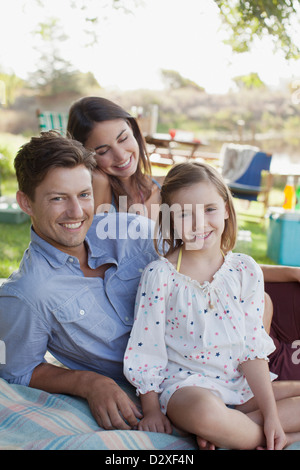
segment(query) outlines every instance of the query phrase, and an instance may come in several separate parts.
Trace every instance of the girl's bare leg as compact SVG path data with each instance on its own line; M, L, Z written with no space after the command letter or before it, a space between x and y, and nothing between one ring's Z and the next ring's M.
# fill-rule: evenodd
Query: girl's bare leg
M242 412L227 408L221 399L208 390L197 387L185 387L176 391L172 396L169 402L167 414L176 427L183 429L186 431L194 434L199 438L199 442L207 441L218 447L236 449L255 449L256 447L265 445L265 439L262 426Z
M176 391L169 401L168 410L168 415L174 425L196 435L200 446L207 442L213 444L217 447L237 449L253 449L265 446L265 438L263 430L263 417L257 407L255 398L233 410L226 407L221 399L208 390L197 387L186 387ZM287 438L287 446L300 440L300 382L296 381L273 382L274 393L277 404L279 417Z
M287 445L289 445L300 440L300 381L279 381L272 383L280 421L287 437ZM261 426L263 425L263 419L257 405L255 397L245 404L238 406L237 409L247 414L247 416Z

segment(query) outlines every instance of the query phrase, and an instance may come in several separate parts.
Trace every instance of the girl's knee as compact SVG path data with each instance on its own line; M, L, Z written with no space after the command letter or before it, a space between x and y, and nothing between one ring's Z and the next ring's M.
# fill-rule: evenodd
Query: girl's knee
M228 413L228 409L224 403L216 396L212 393L209 394L211 395L204 398L206 399L199 401L195 410L195 416L198 416L199 435L203 434L203 431L210 434L211 432L215 430L218 423L223 416Z
M186 421L183 423L179 423L182 425L191 432L199 436L212 435L222 414L227 412L227 409L222 400L211 392L211 391L194 387L194 388L179 389L174 395L174 399L172 402L171 414L178 417L180 414L181 420ZM178 413L180 407L182 407L182 411Z

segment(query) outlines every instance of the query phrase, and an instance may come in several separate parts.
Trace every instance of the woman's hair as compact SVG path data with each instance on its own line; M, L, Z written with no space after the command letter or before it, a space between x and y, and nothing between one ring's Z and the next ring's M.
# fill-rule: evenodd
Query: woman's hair
M169 209L172 204L172 197L175 192L185 187L190 187L191 185L203 182L209 182L213 184L226 205L229 216L225 221L225 226L221 240L221 249L226 253L234 248L236 242L237 228L236 215L230 190L217 170L210 165L196 162L188 162L175 165L168 173L161 188L161 203L154 242L156 251L166 256L172 253L184 243L180 238L175 238L174 220Z
M152 182L149 176L151 176L151 166L144 139L136 121L132 116L121 107L111 101L101 97L84 97L73 104L70 109L67 130L70 136L85 145L96 123L118 119L124 119L129 125L138 144L139 150L139 158L137 168L134 177L137 192L142 194L146 201L151 195ZM129 196L125 190L120 179L112 175L108 175L115 198L117 206L120 194ZM128 200L128 206L132 201Z
M31 138L31 140L20 148L15 158L14 163L19 189L23 192L33 201L35 197L35 189L44 179L50 170L54 168L61 167L73 168L82 164L92 173L96 166L95 153L87 149L78 141L64 137L56 131L50 131L48 132L42 132L40 136Z

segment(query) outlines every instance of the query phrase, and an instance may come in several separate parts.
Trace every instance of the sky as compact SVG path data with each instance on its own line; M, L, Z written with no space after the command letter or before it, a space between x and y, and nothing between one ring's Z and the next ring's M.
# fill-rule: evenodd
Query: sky
M229 46L222 43L226 36L218 10L213 0L143 0L140 7L134 6L134 0L127 0L126 5L133 6L133 14L128 14L102 6L106 0L90 0L89 8L86 13L78 9L70 9L70 0L46 0L46 8L40 8L34 0L0 0L0 68L25 78L37 68L38 56L35 47L39 46L38 37L31 34L37 27L38 22L54 16L59 19L65 32L69 39L60 43L62 56L73 63L75 67L83 72L91 71L102 87L129 90L142 88L159 89L163 87L160 70L165 69L176 70L184 77L194 81L209 93L226 93L233 85L232 78L241 75L256 72L265 83L272 87L278 87L282 80L300 80L300 61L287 63L280 51L274 54L270 38L255 42L249 53L234 54ZM88 37L84 32L86 25L84 19L86 14L93 16L99 16L99 42L92 47L87 47Z

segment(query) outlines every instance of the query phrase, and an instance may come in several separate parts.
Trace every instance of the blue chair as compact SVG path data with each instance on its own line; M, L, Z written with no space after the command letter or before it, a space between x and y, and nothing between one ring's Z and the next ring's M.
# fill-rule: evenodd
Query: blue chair
M268 154L264 152L258 151L254 155L249 165L245 170L243 174L233 181L226 181L232 193L233 197L240 199L251 201L257 201L259 195L263 194L263 201L265 210L268 208L268 200L270 189L269 181L264 187L261 183L263 170L267 172L270 170L272 155Z
M228 185L232 192L234 197L241 199L245 199L251 201L256 200L259 194L266 191L268 189L261 186L261 181L262 171L269 171L270 169L271 160L272 156L263 152L257 152L254 156L249 166L246 170L243 175L233 182L229 182Z

